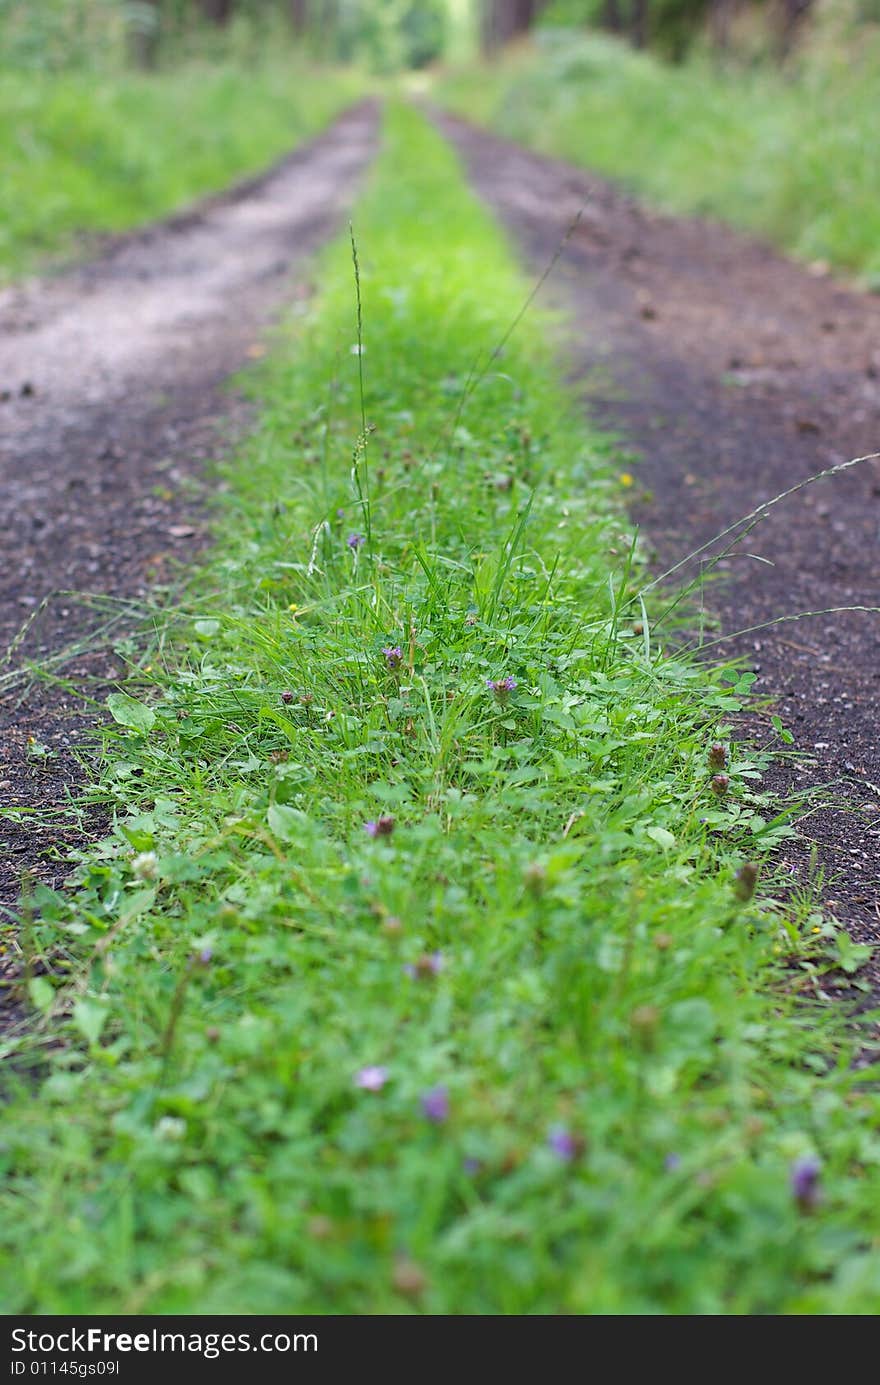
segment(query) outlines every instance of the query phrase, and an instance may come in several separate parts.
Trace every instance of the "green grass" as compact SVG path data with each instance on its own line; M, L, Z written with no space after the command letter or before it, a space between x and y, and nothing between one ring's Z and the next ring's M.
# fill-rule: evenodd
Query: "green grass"
M841 1008L821 1001L821 977L835 958L856 969L862 954L817 913L736 898L734 871L772 852L780 833L747 747L732 747L727 794L712 793L707 751L727 731L750 681L664 654L659 598L643 613L616 455L561 388L548 324L534 317L489 361L528 291L498 231L468 193L453 155L414 112L392 109L380 164L356 214L366 349L359 355L350 246L343 236L320 261L322 288L254 381L263 421L226 472L217 542L183 612L164 625L115 698L97 799L115 814L111 835L81 858L71 892L37 888L22 937L38 1021L7 1044L11 1087L1 1144L3 1298L9 1312L639 1313L872 1312L880 1283L877 1102L853 1067ZM792 1162L821 1158L821 1202L809 1210L791 1194ZM458 403L478 351L487 368L457 421ZM364 1090L356 1075L383 1068L381 1090ZM373 838L364 825L386 817L394 830ZM486 684L507 677L517 685L499 699Z
M440 86L440 98L454 109L533 147L622 179L659 206L676 211L708 213L763 234L803 258L822 258L880 283L880 142L875 138L880 112L880 41L865 39L859 52L812 61L795 79L769 68L726 72L701 59L674 68L604 37L571 35L536 49L522 49L505 62L450 74Z
M0 280L34 268L42 256L71 253L79 233L118 231L168 213L247 174L258 172L326 123L363 90L355 74L306 67L291 54L251 67L233 63L194 63L157 75L74 73L0 72L0 124L4 131L4 149L0 172Z

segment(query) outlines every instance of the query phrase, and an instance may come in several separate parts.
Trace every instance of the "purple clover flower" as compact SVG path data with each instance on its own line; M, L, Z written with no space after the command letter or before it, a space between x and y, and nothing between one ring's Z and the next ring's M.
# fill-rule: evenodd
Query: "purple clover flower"
M492 692L499 703L504 704L507 700L509 694L515 690L517 686L517 680L511 676L507 676L496 680L488 679L486 685L488 690Z
M288 705L292 703L294 699L294 693L290 690L285 690L280 693L280 699L284 705Z
M801 1210L809 1211L817 1206L819 1199L819 1177L822 1163L814 1156L808 1155L796 1159L790 1170L790 1185L792 1196Z
M442 953L438 951L432 954L424 954L418 958L416 962L405 964L402 970L412 979L426 979L436 977L442 971L445 964Z
M479 1158L472 1156L468 1156L463 1161L462 1167L464 1172L470 1176L475 1177L482 1171L483 1163Z
M385 659L388 669L392 671L397 670L402 662L403 656L401 647L399 646L383 647L381 652Z
M377 1065L369 1065L359 1070L354 1076L354 1085L360 1089L375 1092L381 1091L388 1080L389 1074L387 1067Z
M428 1090L422 1094L420 1099L422 1111L426 1119L436 1124L442 1124L448 1119L450 1106L448 1092L444 1086L439 1086Z
M562 1162L568 1163L574 1161L583 1151L583 1140L564 1126L554 1126L549 1133L547 1144L552 1151Z
M351 533L346 540L347 546L355 552L365 541L365 535L358 533Z
M370 837L374 839L378 837L386 836L390 836L394 830L395 822L393 816L387 815L382 815L376 820L369 821L364 824L364 829Z
M666 1171L671 1173L677 1171L681 1166L682 1162L681 1157L676 1153L672 1152L666 1155L664 1162L664 1167Z

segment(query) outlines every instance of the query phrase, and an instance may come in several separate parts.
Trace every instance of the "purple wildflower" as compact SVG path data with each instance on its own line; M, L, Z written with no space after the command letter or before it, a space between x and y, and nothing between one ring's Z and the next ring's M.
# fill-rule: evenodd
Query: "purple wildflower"
M359 533L353 533L348 536L346 541L349 548L355 551L365 542L365 536Z
M664 1162L664 1167L666 1171L671 1173L677 1171L681 1166L682 1161L680 1156L673 1152L666 1155Z
M364 824L364 829L372 839L383 836L390 836L394 829L395 821L392 815L382 815L377 820L369 821Z
M498 701L503 704L507 701L509 694L517 688L517 680L510 675L500 679L494 680L491 679L487 680L487 689L492 692Z
M288 705L294 701L294 693L289 690L281 691L280 698L283 704Z
M471 1176L476 1176L482 1171L483 1165L482 1161L478 1158L470 1156L464 1159L462 1165L464 1172Z
M821 1168L820 1161L813 1155L799 1157L793 1164L790 1173L790 1186L792 1195L801 1210L809 1211L817 1206L819 1199L819 1176Z
M449 1098L447 1089L443 1086L438 1086L423 1093L420 1099L423 1115L430 1121L437 1124L443 1124L449 1117Z
M713 776L710 782L710 786L714 794L719 797L723 797L727 793L730 783L729 776L724 773L718 773Z
M356 1087L368 1091L377 1092L381 1090L388 1080L389 1074L385 1066L371 1065L360 1069L355 1075L353 1080Z
M385 659L389 670L394 671L398 669L402 661L403 656L401 647L399 646L383 647L381 652Z
M425 979L436 977L442 970L444 966L444 959L442 953L438 951L432 954L422 954L415 963L405 964L403 968L404 972L413 979Z
M553 1152L563 1162L573 1162L583 1151L583 1140L563 1126L554 1126L551 1130L548 1137L548 1145Z

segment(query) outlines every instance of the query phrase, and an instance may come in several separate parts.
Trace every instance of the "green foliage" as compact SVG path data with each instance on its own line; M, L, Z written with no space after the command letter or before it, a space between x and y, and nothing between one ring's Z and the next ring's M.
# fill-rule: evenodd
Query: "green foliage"
M326 35L325 48L338 61L367 63L375 72L390 73L401 69L422 67L442 56L446 45L447 4L442 0L376 0L369 3L354 3L341 6Z
M6 73L25 70L56 71L74 68L99 69L118 64L122 56L125 13L120 0L0 0L0 68L5 83Z
M785 829L760 791L760 764L746 747L713 747L731 782L723 797L710 791L707 752L747 693L749 678L668 657L639 600L640 563L619 508L617 457L563 392L540 320L492 355L528 291L494 227L467 191L451 153L414 113L392 111L380 166L355 216L364 329L360 338L347 236L321 259L321 290L254 381L263 421L226 472L217 544L197 587L112 702L98 802L114 817L109 839L81 856L71 893L37 889L23 934L36 1013L6 1059L13 1076L0 1148L7 1189L0 1224L8 1312L749 1312L872 1311L879 1277L877 1101L853 1066L839 1002L822 1004L821 977L837 960L857 978L860 959L829 919L752 900L737 867L769 854ZM821 1202L791 1187L793 1160L821 1156Z
M710 6L709 0L648 0L642 7L644 14L644 36L647 44L674 58L680 58L701 35ZM540 24L546 28L605 28L621 34L635 36L638 0L555 0L541 13Z
M360 62L382 72L421 67L444 55L449 29L464 8L459 0L304 0L302 29L294 28L292 0L235 0L222 11L222 22L210 22L203 0L23 0L0 0L0 64L12 70L76 71L118 70L128 55L134 65L169 67L196 59L229 62L252 61L295 40L299 48L328 62Z
M880 279L880 143L873 135L880 116L880 44L867 38L858 53L846 50L803 65L798 75L784 78L772 70L728 71L699 60L673 69L610 39L595 36L545 43L541 49L520 53L499 66L455 73L442 86L443 99L460 111L538 149L622 178L658 205L672 210L713 214L767 235L804 258L827 260L863 273L870 282Z
M153 76L107 75L97 82L84 73L4 75L0 87L0 122L5 132L4 155L0 171L0 199L5 210L0 225L0 277L32 268L43 254L69 252L79 232L120 230L171 211L245 174L256 172L323 125L362 89L356 76L304 66L288 55L247 68L233 64L192 64Z

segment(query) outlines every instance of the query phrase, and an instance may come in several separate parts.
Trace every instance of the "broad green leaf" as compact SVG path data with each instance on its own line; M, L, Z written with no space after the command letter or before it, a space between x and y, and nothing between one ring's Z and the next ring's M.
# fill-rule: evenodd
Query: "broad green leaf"
M309 833L310 824L306 815L300 810L281 804L271 804L268 810L267 819L270 829L274 835L284 841L296 842L302 840L304 835Z
M49 981L44 976L32 977L28 984L28 992L32 1005L42 1013L48 1013L54 1001L54 989Z
M124 693L113 693L107 697L107 707L115 722L146 735L152 728L155 722L155 712L145 704Z
M84 998L76 1003L73 1010L73 1023L90 1045L97 1043L107 1018L108 1012L107 1006L95 1000Z
M670 849L675 846L676 840L673 834L665 828L658 826L651 826L646 829L646 835L664 849Z

